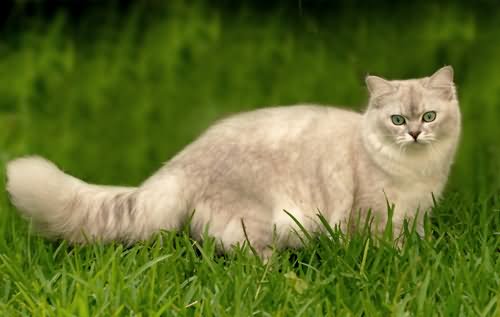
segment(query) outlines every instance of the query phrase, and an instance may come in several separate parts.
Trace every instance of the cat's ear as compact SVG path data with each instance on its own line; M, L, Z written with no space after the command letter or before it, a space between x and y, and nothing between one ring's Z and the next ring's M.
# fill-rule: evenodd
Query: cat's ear
M427 86L433 88L431 87L440 88L445 87L449 87L453 85L453 80L454 74L453 67L448 65L443 67L438 70L430 77L428 81Z
M369 91L371 96L379 96L383 94L394 92L394 91L398 88L389 81L377 76L368 75L365 79L366 85Z
M431 89L437 93L442 98L449 100L455 99L456 95L455 86L453 82L454 72L452 66L444 66L438 70L431 76L427 80L424 87Z

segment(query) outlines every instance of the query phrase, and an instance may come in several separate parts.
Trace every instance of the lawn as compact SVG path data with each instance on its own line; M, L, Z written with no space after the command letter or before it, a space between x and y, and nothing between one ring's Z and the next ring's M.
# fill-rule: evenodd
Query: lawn
M348 239L336 231L331 240L324 235L307 241L304 249L279 251L265 264L245 251L222 257L214 252L213 240L200 244L190 239L187 231L176 233L164 232L150 240L130 247L118 244L71 246L63 241L49 241L32 234L30 225L15 212L3 189L0 193L0 316L409 316L500 316L500 11L487 1L479 7L419 2L407 7L402 5L362 6L311 0L291 4L281 0L274 5L213 1L212 6L195 1L190 6L178 1L137 6L88 8L78 13L67 7L34 13L19 9L1 25L0 52L0 176L3 180L5 162L17 156L36 153L45 156L70 173L91 183L137 185L217 119L232 113L266 106L312 102L362 110L367 99L364 77L367 73L393 78L424 77L445 64L454 65L463 118L463 133L459 151L444 197L426 223L427 238L419 240L409 227L407 242L399 251L388 238L374 239L363 231Z

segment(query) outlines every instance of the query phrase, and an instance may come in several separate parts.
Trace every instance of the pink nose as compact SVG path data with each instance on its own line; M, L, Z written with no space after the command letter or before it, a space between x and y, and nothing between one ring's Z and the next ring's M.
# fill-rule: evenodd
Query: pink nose
M415 141L416 141L418 137L421 132L422 131L409 131L408 133L412 136Z

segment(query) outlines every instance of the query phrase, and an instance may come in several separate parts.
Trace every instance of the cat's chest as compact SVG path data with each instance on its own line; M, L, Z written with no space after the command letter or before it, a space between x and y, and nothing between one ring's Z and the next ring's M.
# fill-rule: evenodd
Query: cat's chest
M389 176L383 173L380 174L376 173L373 176L365 179L361 182L355 204L357 208L366 209L373 209L384 212L387 208L387 203L396 207L396 209L414 212L418 208L423 209L427 209L433 205L433 197L438 198L441 194L444 185L444 181L436 177L415 174L413 175Z
M405 180L398 180L393 182L389 182L384 190L387 194L389 200L395 208L395 217L404 217L413 215L417 212L421 213L426 212L433 207L434 203L441 195L442 190L444 186L444 180L442 179L424 176L424 177Z
M423 206L428 207L432 201L433 195L438 196L441 194L442 184L439 180L426 178L421 179L403 180L389 182L385 185L384 190L388 194L388 199L393 201L396 205L398 203L405 206Z
M433 203L433 197L438 198L441 194L443 188L447 178L447 168L442 160L433 162L423 159L415 159L409 158L407 161L401 162L390 160L385 160L377 168L373 166L370 172L372 184L376 184L372 190L369 186L364 187L370 191L382 191L387 200L392 203L401 205L408 208L412 208L423 207L428 208Z

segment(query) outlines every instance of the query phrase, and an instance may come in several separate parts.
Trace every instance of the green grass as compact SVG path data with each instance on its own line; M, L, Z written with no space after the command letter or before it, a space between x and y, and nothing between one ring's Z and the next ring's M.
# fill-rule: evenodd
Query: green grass
M111 12L105 21L85 15L76 23L63 12L49 21L36 19L21 28L13 27L0 41L0 175L6 161L19 155L39 153L75 175L93 183L136 185L222 115L268 105L315 102L362 109L367 96L362 80L366 72L399 79L427 75L446 63L455 67L464 125L462 141L445 196L426 224L427 238L420 241L409 229L408 242L398 251L387 238L376 242L363 232L347 240L335 231L331 240L324 235L307 242L305 249L280 251L266 264L242 251L225 257L214 254L214 242L196 243L185 233L163 233L150 241L130 247L114 245L69 246L63 241L52 242L30 234L30 227L9 204L5 193L0 194L0 316L251 316L431 316L498 316L500 312L500 115L500 13L450 6L418 5L356 11L349 7L315 16L273 8L268 10L208 8L202 5L187 6L174 0L167 8L158 8L153 17L143 8L134 9L121 18Z

